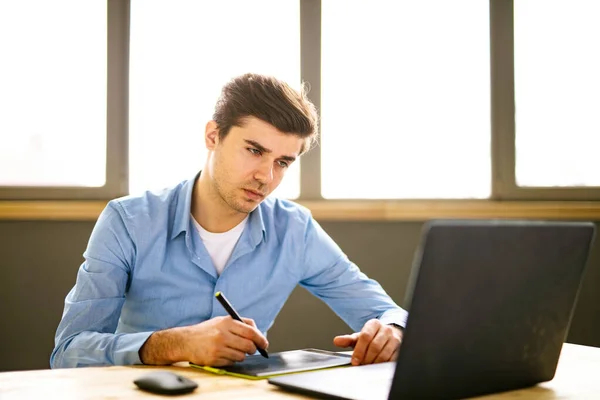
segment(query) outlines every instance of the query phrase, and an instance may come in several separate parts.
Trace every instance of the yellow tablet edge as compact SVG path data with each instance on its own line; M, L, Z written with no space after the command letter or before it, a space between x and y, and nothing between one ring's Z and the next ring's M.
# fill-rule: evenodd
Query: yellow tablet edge
M346 365L336 366L300 371L277 374L262 376L257 376L249 375L238 373L230 372L219 368L199 365L191 363L190 362L190 366L198 369L202 369L212 373L223 375L227 375L246 379L253 380L262 380L284 375L288 375L319 370L330 369L335 368L348 367L352 365Z

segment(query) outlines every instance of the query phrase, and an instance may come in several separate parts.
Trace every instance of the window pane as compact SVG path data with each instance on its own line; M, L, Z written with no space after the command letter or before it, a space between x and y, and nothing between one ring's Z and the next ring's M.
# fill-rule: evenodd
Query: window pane
M0 103L0 186L103 186L105 182L106 156L106 46L107 29L106 0L21 0L0 2Z
M209 1L183 0L132 0L130 98L130 190L135 193L147 189L162 188L193 177L196 172L203 168L206 155L204 140L205 125L212 117L215 103L221 88L232 77L249 72L273 75L289 83L296 88L300 88L299 0L231 0ZM297 165L288 171L276 195L293 198L299 194L299 169Z
M490 196L491 186L490 172L489 15L488 2L479 0L352 0L322 1L322 151L323 195L327 198L484 198Z
M519 0L514 3L515 57L516 147L516 179L518 185L543 187L578 186L600 186L600 51L598 51L600 39L600 3L596 0Z

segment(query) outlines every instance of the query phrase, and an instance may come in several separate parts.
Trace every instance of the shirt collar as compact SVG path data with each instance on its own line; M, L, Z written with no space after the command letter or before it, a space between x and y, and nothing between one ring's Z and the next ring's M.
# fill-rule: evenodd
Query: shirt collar
M254 246L257 246L266 236L266 229L262 211L263 203L261 203L250 213L247 227L249 228L250 238Z
M194 178L185 182L180 190L180 195L177 203L172 232L171 239L175 238L181 233L190 229L191 223L191 206L194 186L202 171L199 171ZM251 240L255 246L266 236L266 229L262 212L262 202L255 210L250 213L247 226Z

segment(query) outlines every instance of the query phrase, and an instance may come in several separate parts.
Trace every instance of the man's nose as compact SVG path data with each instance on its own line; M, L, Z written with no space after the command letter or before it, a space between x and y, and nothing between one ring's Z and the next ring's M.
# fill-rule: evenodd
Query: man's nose
M273 181L273 163L269 161L266 161L261 163L259 167L255 172L254 178L258 181L264 184L267 184Z

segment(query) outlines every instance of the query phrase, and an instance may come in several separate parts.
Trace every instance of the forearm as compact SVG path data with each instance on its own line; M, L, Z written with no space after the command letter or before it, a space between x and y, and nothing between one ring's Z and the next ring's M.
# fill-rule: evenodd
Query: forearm
M395 323L401 326L406 326L407 312L396 304L382 288L380 284L360 272L355 265L349 263L343 258L338 263L326 269L320 274L302 283L309 291L326 302L354 331L360 331L366 322L375 318L380 319L383 324Z
M50 362L52 368L66 368L96 366L141 364L138 353L141 346L151 334L151 332L146 332L122 334L118 334L84 331L57 344L52 353Z
M186 356L185 343L185 327L179 327L153 332L142 346L139 351L139 356L142 363L149 365L168 365L182 361L189 361Z

